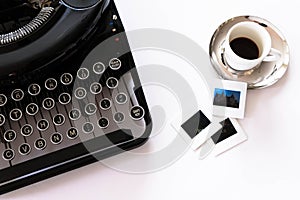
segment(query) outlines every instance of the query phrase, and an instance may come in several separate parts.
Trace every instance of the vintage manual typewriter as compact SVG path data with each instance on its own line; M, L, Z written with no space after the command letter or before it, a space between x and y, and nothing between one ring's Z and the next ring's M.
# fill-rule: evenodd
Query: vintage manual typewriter
M151 118L129 46L120 17L112 0L0 0L0 194L8 192L53 176L140 146L146 142L151 130Z

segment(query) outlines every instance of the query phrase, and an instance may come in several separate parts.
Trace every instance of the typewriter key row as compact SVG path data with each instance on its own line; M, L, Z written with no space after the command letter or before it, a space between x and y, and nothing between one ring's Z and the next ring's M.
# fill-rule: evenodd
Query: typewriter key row
M144 109L140 106L133 106L130 111L130 117L134 120L141 120L144 116ZM46 131L49 127L50 123L47 119L40 119L36 124L36 129L42 132ZM66 120L65 116L62 114L57 114L53 116L52 123L56 126L60 126L64 124ZM13 142L17 136L15 130L7 130L4 134L4 140L7 142ZM33 131L33 127L29 124L26 124L21 127L21 133L25 138L31 135ZM68 114L69 119L74 121L79 119L81 117L81 113L79 109L73 108ZM96 104L90 103L85 106L85 111L88 115L92 115L96 113L97 109ZM120 123L124 122L125 118L125 114L122 112L116 112L113 116L113 118L116 123ZM109 124L109 120L105 117L99 118L98 124L100 128L107 128ZM82 130L86 133L91 133L94 129L92 123L88 122L82 126ZM108 109L111 107L111 103L109 99L103 99L100 104L103 109ZM0 116L1 126L5 123L5 117L1 114Z
M109 67L113 70L117 70L121 68L122 64L122 63L119 58L114 58L109 61ZM98 62L93 65L93 72L96 74L103 74L105 70L105 66L102 62Z
M19 89L16 89L11 92L11 99L17 102L23 100L24 96L25 95L23 90ZM28 94L30 94L32 96L36 96L40 94L41 90L41 86L35 83L28 86ZM50 91L56 89L58 84L55 78L50 78L45 81L45 88ZM64 73L60 78L61 83L64 85L69 85L71 84L73 80L73 76L69 73ZM6 95L2 94L0 94L0 107L1 107L5 106L8 100Z
M50 91L54 90L57 88L58 84L57 80L54 78L49 78L45 81L44 86L45 88ZM41 86L38 84L34 83L28 86L28 93L32 96L36 96L40 94L41 90ZM12 99L17 102L22 100L24 97L24 91L20 89L16 89L12 91L11 96ZM73 82L73 78L72 74L68 73L65 73L60 76L60 82L64 85L69 85ZM84 80L88 78L90 73L88 69L86 68L80 68L77 72L77 76L79 79ZM121 61L117 58L112 58L109 63L109 67L113 70L118 70L121 66L122 65ZM95 74L102 74L105 70L105 66L102 62L98 62L93 65L93 70ZM106 82L106 86L111 89L114 89L118 87L118 80L114 77L109 77ZM90 89L91 93L93 94L97 94L101 93L102 89L102 87L100 83L94 82L96 83L91 84ZM86 92L84 88L77 88L76 98L77 97L80 99L84 98L86 94ZM0 107L4 106L7 102L7 98L4 94L0 94Z
M21 143L23 144L19 145L18 150L19 154L24 156L30 154L30 153L32 149L29 143ZM34 141L33 145L36 150L43 150L46 148L47 144L46 140L43 138L39 138ZM50 136L50 140L52 144L56 145L60 144L63 140L63 135L57 131ZM4 150L2 154L2 158L7 161L13 160L15 156L15 152L13 149L9 148L5 150ZM72 127L66 133L66 137L72 140L76 139L78 136L78 131L76 128ZM10 131L5 134L6 135L10 135L7 137L16 137L16 133L14 131Z
M98 75L103 74L106 68L104 64L102 62L98 62L93 65L93 72ZM90 71L86 68L82 67L84 68L80 68L77 72L77 77L81 80L86 80L90 75ZM119 58L114 58L109 61L109 65L110 69L115 70L121 69L122 63Z
M133 106L130 112L130 117L135 120L141 119L144 115L144 109L139 106ZM9 143L13 143L17 138L17 134L15 130L7 130L3 135L5 142ZM64 138L63 134L58 132L54 132L49 136L50 140L53 145L58 145L62 142ZM21 128L20 132L22 136L27 137L31 136L34 130L33 126L29 124L24 124ZM12 148L8 148L3 151L2 156L3 160L9 161L13 160L15 156L15 152ZM45 138L39 138L34 141L33 145L36 150L44 150L47 145ZM22 143L18 148L19 154L24 156L30 154L31 148L30 144L26 143ZM87 134L91 134L95 129L95 125L90 122L83 123L81 128L83 133ZM78 131L75 127L71 127L65 134L65 137L71 140L75 139L79 136ZM42 132L46 131L49 127L49 123L46 119L42 119L37 122L37 129ZM64 124L65 120L65 116L61 114L58 114L53 117L53 122L56 126L60 126ZM125 121L125 114L121 112L117 112L113 115L113 119L115 123L121 123ZM110 123L108 118L102 117L98 120L97 124L102 130L108 127ZM72 109L69 114L73 120L80 117L80 111L76 109Z
M132 119L137 120L141 119L144 115L144 111L142 107L138 106L135 106L131 109L130 114ZM16 108L9 111L9 116L12 121L18 121L22 118L23 114L21 110ZM35 116L39 111L39 106L35 103L31 103L26 106L26 113L30 116ZM110 98L104 98L99 101L99 106L103 111L108 110L112 107L112 102ZM97 112L97 108L96 104L92 103L87 103L84 108L84 112L89 116L93 115ZM44 99L42 103L42 107L46 110L50 110L54 108L55 104L55 100L49 97ZM70 94L66 93L62 93L59 97L59 101L62 105L66 105L71 102L71 98ZM115 98L115 102L120 105L127 103L127 95L124 93L118 93ZM69 113L69 119L74 121L81 117L81 110L74 108ZM58 114L53 117L53 121L54 125L58 126L62 125L65 121L65 116ZM47 130L49 125L48 121L43 119L37 122L37 126L38 130L43 131ZM124 114L118 112L114 118L117 123L124 121ZM4 126L6 119L3 114L0 114L0 126ZM105 127L104 125L100 127Z

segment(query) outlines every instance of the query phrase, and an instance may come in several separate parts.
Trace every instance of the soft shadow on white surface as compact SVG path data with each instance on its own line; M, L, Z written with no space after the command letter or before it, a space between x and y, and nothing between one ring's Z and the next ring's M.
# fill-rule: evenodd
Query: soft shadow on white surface
M135 175L120 173L97 164L91 165L37 184L0 197L0 199L25 200L70 199L74 200L89 199L103 199L108 200L123 199L127 200L180 199L240 200L267 199L299 199L298 189L300 182L300 167L299 146L300 136L298 132L299 122L299 101L296 94L299 89L300 62L299 57L300 47L298 26L300 4L296 1L263 1L255 0L247 2L234 0L224 1L204 1L190 0L186 1L168 0L156 0L152 1L144 0L117 0L117 4L125 25L132 30L147 27L156 27L170 29L184 34L193 39L207 51L209 40L216 27L225 20L235 16L248 14L255 15L268 19L286 35L291 48L291 64L287 75L275 85L267 89L248 92L246 112L246 119L238 121L242 126L249 136L248 141L215 159L199 161L193 152L189 151L173 165L166 169L152 174Z
M51 194L56 191L59 190L63 193L63 188L67 186L67 185L71 186L72 190L67 192L70 192L70 196L76 189L81 189L76 187L72 188L73 183L82 181L86 181L87 178L92 176L92 174L96 174L100 175L102 171L106 171L105 167L101 165L98 164L100 163L95 163L88 166L71 171L37 183L28 186L12 192L6 194L1 197L0 198L1 199L9 199L13 200L18 199L31 199L33 195L34 196L40 197L42 199L47 199L47 195L49 197L53 196Z

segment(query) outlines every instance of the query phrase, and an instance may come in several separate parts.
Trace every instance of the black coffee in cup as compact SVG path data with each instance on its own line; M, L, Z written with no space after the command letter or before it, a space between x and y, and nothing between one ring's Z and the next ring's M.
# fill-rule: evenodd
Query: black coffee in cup
M255 42L254 42L250 39L243 37L233 39L230 43L230 46L234 53L240 57L244 58L245 59L253 60L259 58L259 49Z

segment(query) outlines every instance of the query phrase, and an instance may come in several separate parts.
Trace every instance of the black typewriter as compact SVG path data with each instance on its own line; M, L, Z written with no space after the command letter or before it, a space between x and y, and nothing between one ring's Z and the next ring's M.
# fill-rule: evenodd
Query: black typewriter
M0 194L8 192L53 176L117 154L137 147L147 142L151 129L151 118L129 46L120 17L112 0L0 0L0 7L0 179Z

